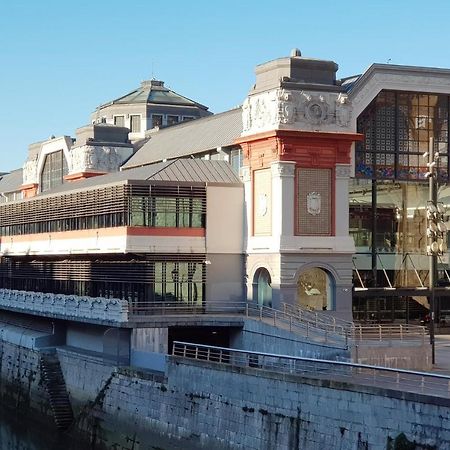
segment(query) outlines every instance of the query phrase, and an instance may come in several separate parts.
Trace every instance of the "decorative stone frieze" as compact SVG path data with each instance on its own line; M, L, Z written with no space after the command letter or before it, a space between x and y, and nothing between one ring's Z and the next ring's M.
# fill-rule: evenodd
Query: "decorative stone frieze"
M37 170L38 162L38 156L34 157L36 158L28 159L23 166L23 184L26 185L33 184L37 184L39 183L39 179Z
M126 300L105 298L35 292L3 289L0 289L0 305L9 309L35 313L45 316L77 319L86 320L96 320L104 322L111 322L120 323L128 321L128 304Z
M349 131L352 114L352 105L346 93L325 92L321 93L291 90L282 88L248 96L245 100L243 106L243 136L259 133L276 129L314 131L318 130L325 131Z
M85 145L78 147L73 147L70 151L70 160L68 164L69 168L69 174L92 171L109 172L113 172L118 170L123 161L131 155L132 151L131 147L123 147L101 146Z

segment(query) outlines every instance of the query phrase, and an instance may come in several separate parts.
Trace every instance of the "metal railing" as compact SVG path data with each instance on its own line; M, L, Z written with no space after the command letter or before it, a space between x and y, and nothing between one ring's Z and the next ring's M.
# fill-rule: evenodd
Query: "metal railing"
M174 302L145 302L143 303L129 303L129 309L131 318L162 315L162 316L191 315L237 315L255 319L295 333L318 342L343 345L347 346L349 340L356 341L420 340L425 343L427 333L426 327L414 325L360 325L319 312L309 310L299 307L283 304L283 310L279 310L249 302L231 302L227 303L221 302L190 303Z
M307 322L316 327L344 335L348 335L353 326L353 322L344 320L319 311L315 311L304 308L298 305L292 305L283 303L283 312L291 315L295 317L300 321Z
M312 322L298 320L298 318L292 315L276 309L247 302L224 303L220 302L207 302L203 304L192 304L177 302L169 303L165 302L157 303L134 303L130 304L130 315L132 319L140 316L169 315L173 316L178 315L236 315L254 319L297 334L310 340L319 343L336 346L340 348L348 349L348 335L345 333L338 333L330 327L328 328L317 326Z
M354 324L352 331L352 339L356 341L382 341L393 340L408 341L412 340L416 341L419 340L425 343L427 338L427 329L422 326L405 324L391 325L362 325Z
M450 376L438 374L351 363L265 353L183 342L173 341L172 356L238 367L246 367L275 372L286 373L312 378L347 382L359 385L367 385L407 392L420 393L438 397L450 398Z

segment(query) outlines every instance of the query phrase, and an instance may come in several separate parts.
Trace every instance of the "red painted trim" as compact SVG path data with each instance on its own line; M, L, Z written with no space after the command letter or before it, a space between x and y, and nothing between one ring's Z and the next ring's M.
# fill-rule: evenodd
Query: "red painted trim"
M340 140L361 141L364 139L364 135L360 133L351 133L329 132L314 131L288 130L272 130L274 131L265 132L237 138L234 142L234 144L242 144L276 137L283 138L296 138L319 139Z
M96 176L104 175L108 172L80 172L75 174L65 175L63 180L68 181L74 181L81 180L89 178Z
M187 228L165 227L127 227L126 233L130 236L162 236L175 237L179 236L192 237L205 237L205 228Z
M132 236L166 236L175 237L180 236L201 237L205 236L205 228L191 228L159 227L155 228L143 227L123 227L113 227L93 229L55 232L38 233L25 235L15 235L2 237L4 243L8 243L12 239L16 242L41 241L47 241L50 235L52 240L77 239L82 239L96 237L123 237L127 235Z

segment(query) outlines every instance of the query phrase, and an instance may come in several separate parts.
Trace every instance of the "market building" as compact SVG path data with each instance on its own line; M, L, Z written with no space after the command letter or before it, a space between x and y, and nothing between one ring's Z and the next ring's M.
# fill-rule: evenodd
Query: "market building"
M429 265L426 209L428 196L427 163L422 154L439 150L438 170L439 202L448 206L450 70L375 64L359 76L338 80L336 62L303 57L297 49L291 55L257 66L255 83L241 107L211 116L206 107L168 90L159 81L144 82L138 90L98 108L92 116L92 125L78 129L76 138L62 137L31 145L20 183L11 188L11 175L0 180L0 190L11 200L0 206L1 228L1 287L15 290L25 279L28 291L120 298L132 302L250 302L279 309L298 306L349 319L385 321L418 319L427 313ZM94 276L96 264L114 269L114 281L107 286ZM446 232L438 263L440 281L447 279ZM439 310L447 310L446 286L436 286ZM140 273L139 283L126 279Z

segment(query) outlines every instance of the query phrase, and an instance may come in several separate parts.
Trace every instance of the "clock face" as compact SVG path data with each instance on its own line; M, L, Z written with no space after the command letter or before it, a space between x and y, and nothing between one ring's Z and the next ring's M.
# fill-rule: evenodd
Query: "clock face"
M268 211L268 199L267 194L259 194L258 199L258 215L262 216L262 217L266 215Z

